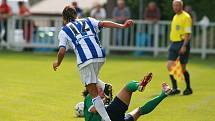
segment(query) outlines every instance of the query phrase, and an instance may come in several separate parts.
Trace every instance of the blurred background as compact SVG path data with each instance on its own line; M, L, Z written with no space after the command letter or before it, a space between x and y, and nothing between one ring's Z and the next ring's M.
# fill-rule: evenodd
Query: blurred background
M100 35L101 40L105 49L108 54L117 52L129 54L136 56L141 56L145 54L149 54L157 57L159 54L167 52L167 48L169 44L170 21L174 14L172 8L172 0L97 0L25 0L0 0L1 5L6 1L7 7L0 7L0 48L6 50L22 51L45 52L56 51L58 43L57 35L63 24L61 16L61 12L65 5L71 5L75 6L79 17L86 17L90 16L100 20L109 19L121 23L130 18L135 20L135 25L131 28L125 30L117 29L103 29ZM209 0L198 0L198 2L194 0L184 0L184 10L188 12L192 16L193 22L192 45L192 53L200 55L202 59L215 54L215 15L213 11L213 6L215 5L215 1ZM124 13L119 14L121 10Z

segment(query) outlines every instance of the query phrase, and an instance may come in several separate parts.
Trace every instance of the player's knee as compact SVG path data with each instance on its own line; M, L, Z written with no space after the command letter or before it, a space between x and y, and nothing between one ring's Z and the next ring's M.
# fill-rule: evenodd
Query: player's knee
M126 86L127 90L130 92L135 92L138 88L139 82L134 80L130 81Z

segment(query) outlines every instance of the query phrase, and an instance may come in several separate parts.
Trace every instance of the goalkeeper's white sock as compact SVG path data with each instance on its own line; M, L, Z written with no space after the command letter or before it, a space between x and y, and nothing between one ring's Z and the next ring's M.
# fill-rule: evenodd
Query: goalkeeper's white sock
M105 109L104 103L103 102L100 96L95 97L93 100L92 98L92 102L95 107L97 111L100 115L104 121L111 121L110 118L107 113Z
M98 79L97 85L101 87L104 92L105 86L105 84L102 80Z

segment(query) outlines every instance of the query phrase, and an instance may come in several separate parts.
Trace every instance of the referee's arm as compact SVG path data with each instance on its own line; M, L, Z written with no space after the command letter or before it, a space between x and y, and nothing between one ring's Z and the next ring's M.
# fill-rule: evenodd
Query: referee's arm
M180 54L184 54L186 52L187 48L187 44L189 43L191 36L191 34L190 33L186 33L184 36L184 41L183 45L180 50L179 52Z
M185 32L183 36L183 40L184 40L183 44L179 52L179 54L184 54L186 52L187 48L187 46L191 38L192 26L192 19L191 18L187 18L185 22Z
M187 46L187 45L191 38L191 34L190 33L186 33L184 36L184 41L183 46Z

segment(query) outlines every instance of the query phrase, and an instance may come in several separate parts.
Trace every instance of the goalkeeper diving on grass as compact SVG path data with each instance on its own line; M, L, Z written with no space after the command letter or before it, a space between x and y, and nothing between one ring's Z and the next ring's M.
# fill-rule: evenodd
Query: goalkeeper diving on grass
M147 114L153 111L159 103L169 95L171 91L170 87L165 83L162 84L162 90L159 96L156 97L149 101L144 105L137 108L127 114L125 114L128 109L132 95L132 93L136 92L138 89L141 93L145 88L148 83L149 83L152 78L152 74L150 73L144 77L144 79L139 82L134 80L130 82L124 86L113 100L107 107L106 105L106 110L109 116L112 121L137 121L140 116ZM92 103L92 98L85 90L83 94L85 99L84 102L84 113L85 121L102 121L102 119L96 110ZM105 98L104 92L101 87L97 86L99 94L103 99L105 103L106 96Z
M104 85L102 86L104 89L105 85L100 79L99 81L99 72L101 68L105 61L105 54L104 50L101 45L98 37L98 33L102 27L111 28L127 28L133 25L133 20L128 20L123 24L119 24L114 22L108 21L100 21L90 17L81 19L77 18L77 13L74 7L70 6L66 6L63 11L62 14L64 25L59 33L59 49L56 62L55 60L53 64L53 68L56 72L57 69L60 65L64 57L66 49L66 47L71 47L74 51L76 55L77 59L77 64L82 82L86 88L89 93L92 97L91 101L97 111L104 121L111 121L106 111L103 103L101 98L98 94L97 88L96 85Z

